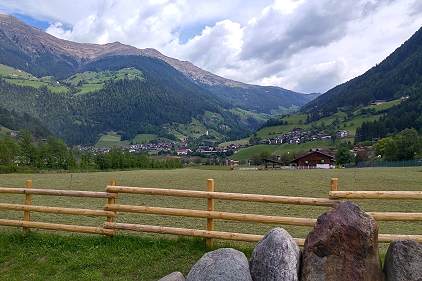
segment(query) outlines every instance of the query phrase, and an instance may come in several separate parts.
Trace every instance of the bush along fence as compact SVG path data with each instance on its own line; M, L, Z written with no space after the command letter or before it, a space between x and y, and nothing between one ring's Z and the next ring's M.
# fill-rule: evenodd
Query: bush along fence
M117 186L115 180L111 180L105 192L99 192L67 190L32 189L32 181L27 181L25 188L0 188L0 193L17 194L25 194L25 204L12 204L0 202L0 210L23 211L23 220L13 220L0 218L0 225L18 227L23 227L23 236L27 233L28 228L34 228L108 235L112 236L116 235L116 230L125 230L199 237L206 238L207 246L213 246L213 239L259 242L265 235L225 232L214 230L214 223L216 219L245 222L314 227L317 219L309 218L304 218L221 212L215 211L215 199L222 200L317 206L331 207L345 199L355 199L422 200L422 192L418 191L338 191L338 178L332 178L331 183L331 190L328 198L294 197L250 194L214 192L214 179L207 179L207 191L180 190L153 188ZM116 204L119 193L122 194L185 197L190 198L203 198L207 200L207 210L197 210ZM160 215L189 217L206 219L206 226L205 230L138 224L134 224L118 222L118 213L140 213ZM32 204L32 195L43 196L87 197L102 199L108 199L102 210L39 206ZM31 221L31 212L35 212L89 216L99 216L104 217L105 221L102 226L84 226ZM405 221L422 222L422 213L368 212L376 221ZM422 235L413 235L379 234L379 242L388 243L397 239L411 239L422 243ZM301 238L293 238L300 247L304 245L305 239Z

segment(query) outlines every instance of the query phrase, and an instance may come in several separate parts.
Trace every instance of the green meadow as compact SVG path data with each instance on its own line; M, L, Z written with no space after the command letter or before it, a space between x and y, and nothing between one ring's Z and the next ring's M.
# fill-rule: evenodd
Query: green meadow
M422 172L421 167L391 168L383 168L312 170L230 170L226 167L218 166L213 169L201 168L189 168L170 170L145 170L84 173L6 174L2 176L1 187L25 187L26 180L32 180L34 188L104 191L110 180L115 178L117 185L162 188L196 190L206 190L207 179L215 179L215 191L254 194L328 198L331 178L339 178L340 190L421 190ZM310 218L316 218L326 211L328 207L319 207L216 200L215 211ZM177 197L120 194L115 204L141 205L148 206L206 210L206 200ZM163 216L143 214L119 213L114 221L200 229L205 229L206 223L205 219ZM77 208L103 209L106 199L97 199L39 196L33 195L33 204L38 205ZM421 210L422 202L415 200L400 201L386 200L361 200L356 202L364 211L389 211L417 212ZM216 220L215 230L263 235L276 225ZM105 218L33 213L30 217L35 220L57 223L101 226ZM395 234L420 234L420 223L379 222L380 233ZM289 226L283 226L293 237L305 238L310 227ZM1 194L1 203L23 204L25 199L23 195L9 194ZM23 212L0 210L0 217L8 219L21 219ZM1 227L0 230L8 232L17 230L10 227ZM118 235L127 235L125 231L118 231ZM43 233L43 229L32 232ZM243 242L238 242L240 246L245 246ZM143 236L152 234L137 234Z
M78 73L63 81L79 89L78 94L83 94L102 89L105 82L111 79L119 80L127 78L132 79L136 78L140 79L144 79L141 71L133 68L127 68L112 72L108 71L94 72L89 71L82 73ZM69 91L69 88L60 84L49 76L40 78L34 77L33 75L21 70L15 69L6 65L0 64L0 73L7 82L10 83L23 86L30 86L36 88L43 86L47 86L49 90L55 93Z
M186 276L190 269L203 254L210 250L206 248L204 239L118 230L116 236L112 238L100 235L31 229L27 236L22 237L21 228L0 226L0 261L1 279L6 280L156 280L175 271L180 271ZM78 173L5 174L1 176L1 187L24 187L27 180L33 180L33 188L75 190L104 191L111 179L116 179L117 185L207 191L207 179L215 179L215 191L242 193L327 198L330 187L330 178L339 178L339 190L392 190L421 191L422 167L313 170L229 170L225 167L214 167L189 168L170 170L145 170ZM215 211L311 218L316 218L330 208L318 207L215 200ZM177 197L120 194L115 204L122 204L202 210L207 208L206 199L193 199ZM198 229L206 229L206 219L137 214L119 212L114 220L118 222ZM284 227L293 237L305 238L311 227L304 227L215 220L215 230L263 235L275 227ZM364 211L419 212L422 208L422 200L361 200L356 202ZM34 205L55 206L74 208L88 208L101 210L107 199L91 199L33 195L32 201ZM62 215L31 212L31 221L96 226L101 227L106 218L100 217ZM379 222L379 233L394 234L421 234L421 222ZM249 257L256 243L216 240L213 248L232 247L242 251ZM24 204L24 195L2 193L0 203ZM21 220L24 212L0 210L0 218ZM385 255L388 244L380 244L381 257Z

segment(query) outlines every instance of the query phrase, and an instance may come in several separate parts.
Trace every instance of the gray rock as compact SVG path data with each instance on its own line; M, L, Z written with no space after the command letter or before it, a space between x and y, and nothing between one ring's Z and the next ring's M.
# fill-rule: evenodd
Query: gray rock
M249 266L252 278L255 281L267 281L271 280L278 281L295 281L299 280L299 274L301 259L301 252L300 248L289 233L282 228L274 228L264 236L262 240L258 242L252 253Z
M223 248L204 254L200 260L192 267L186 278L186 281L252 281L249 269L248 261L246 257L242 252L229 248Z
M182 273L180 272L174 272L158 280L159 281L185 281L185 279Z
M422 245L415 241L411 240L396 240L391 242L387 251L384 263L384 269L386 281L422 281Z
M379 254L378 245L378 227L376 221L370 216L363 211L355 204L351 202L344 202L336 205L330 210L318 218L316 225L306 238L303 253L301 276L301 281L317 281L321 280L346 281L382 281L383 277L382 266Z

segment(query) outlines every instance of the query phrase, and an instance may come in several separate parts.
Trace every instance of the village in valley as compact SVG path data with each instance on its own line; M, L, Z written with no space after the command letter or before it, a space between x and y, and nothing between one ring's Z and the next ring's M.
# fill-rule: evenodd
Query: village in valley
M194 148L190 146L188 139L181 142L172 141L170 142L160 140L148 143L140 143L117 147L116 148L133 153L144 153L152 155L171 155L186 158L193 156L209 159L206 163L214 165L218 165L237 166L241 164L241 161L231 160L230 156L239 152L239 150L258 144L270 145L297 144L307 143L319 140L329 140L333 138L340 139L348 137L348 132L345 130L339 130L333 135L320 133L316 134L311 134L307 131L301 128L295 128L294 130L282 135L277 136L266 139L256 138L251 138L248 143L240 144L230 144L225 146L211 145L198 145ZM294 165L311 165L320 168L333 168L335 160L333 156L335 151L331 151L327 149L312 149L305 155L315 154L311 160L301 160L295 159L296 162L289 164ZM281 167L280 156L274 156L270 159L266 159L262 164L266 167L275 167L275 165ZM105 148L83 147L81 146L77 148L81 151L89 151L95 154L102 153L108 153L111 148ZM354 148L352 151L356 156L362 148ZM256 165L253 160L249 160L244 164ZM197 164L201 163L197 160Z

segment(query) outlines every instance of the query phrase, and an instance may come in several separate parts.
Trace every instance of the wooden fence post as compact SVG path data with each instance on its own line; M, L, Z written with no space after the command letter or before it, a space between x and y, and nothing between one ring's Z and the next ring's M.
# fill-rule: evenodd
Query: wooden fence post
M108 198L108 204L115 204L115 199L114 197L112 198ZM116 181L115 179L111 179L110 182L110 186L116 186ZM107 216L107 220L105 221L109 222L113 222L113 217L111 216ZM114 233L113 236L117 235L116 234L116 231L117 230L113 229ZM115 216L117 212L115 210L114 214Z
M331 181L330 188L331 186L331 191L338 191L338 187L339 183L338 178L332 178Z
M207 221L207 231L214 231L214 219L210 218L208 218ZM214 192L214 180L212 179L208 179L207 182L207 191L210 192ZM214 199L210 198L211 199L207 199L207 210L210 211L214 211ZM209 249L210 248L213 246L214 239L212 238L207 238L206 241L206 245Z
M32 194L26 194L25 203L25 205L31 205L32 198ZM24 211L24 216L23 220L26 221L30 221L30 211ZM32 188L32 180L27 180L26 183L26 188ZM22 235L24 236L27 234L28 230L27 226L26 228L25 226L22 231Z

